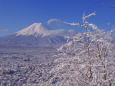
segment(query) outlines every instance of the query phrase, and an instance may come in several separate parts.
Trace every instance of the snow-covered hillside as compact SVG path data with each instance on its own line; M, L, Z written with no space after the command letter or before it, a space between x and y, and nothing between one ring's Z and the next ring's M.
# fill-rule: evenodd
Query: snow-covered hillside
M33 35L37 37L38 36L43 36L41 37L52 35L68 35L71 34L72 36L75 31L73 30L68 30L62 29L56 30L52 30L48 27L41 23L35 23L26 28L18 32L16 32L16 36L22 35L25 36Z
M43 45L52 45L57 44L55 45L59 44L59 45L67 42L65 41L68 40L64 37L69 36L71 36L75 34L76 32L73 30L57 29L59 30L51 29L45 25L41 23L35 23L31 25L24 29L22 29L22 30L10 35L3 37L0 38L0 44L11 45L36 45L34 46Z
M48 27L45 26L41 23L35 23L30 26L16 33L17 36L22 35L24 36L33 35L37 36L38 35L46 36L50 34L48 30Z

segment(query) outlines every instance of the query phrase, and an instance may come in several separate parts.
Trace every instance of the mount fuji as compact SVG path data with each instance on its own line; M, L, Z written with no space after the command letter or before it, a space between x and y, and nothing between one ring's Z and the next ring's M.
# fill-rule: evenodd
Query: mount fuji
M22 30L10 35L3 37L0 38L0 46L1 44L10 45L24 45L22 46L27 45L31 45L29 46L34 45L36 46L41 45L59 45L65 43L67 39L66 40L65 36L71 36L75 34L76 32L73 30L67 30L63 29L53 30L41 23L35 23L33 24L28 27L24 29L22 29Z
M26 36L32 35L37 37L38 36L42 36L43 37L51 35L62 35L60 36L65 35L69 34L67 35L71 34L72 35L74 31L75 30L67 30L63 29L55 30L50 30L50 28L41 23L35 23L26 28L16 33L17 36L21 35Z

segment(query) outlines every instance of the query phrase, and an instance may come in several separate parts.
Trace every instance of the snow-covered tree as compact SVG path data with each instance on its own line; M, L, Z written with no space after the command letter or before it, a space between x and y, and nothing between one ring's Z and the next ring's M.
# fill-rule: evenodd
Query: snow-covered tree
M57 50L61 52L59 55L56 55L61 58L54 60L54 63L57 65L55 66L54 66L50 72L52 75L53 73L53 78L51 78L49 82L49 86L115 86L115 59L114 55L115 55L113 51L114 51L113 46L111 42L112 39L111 34L112 31L108 32L101 31L95 24L89 23L86 19L97 14L93 13L87 16L84 14L82 18L83 22L82 24L76 23L67 23L74 26L80 26L84 28L85 30L85 32L83 33L79 33L69 39L71 40L66 43L66 44L62 46Z

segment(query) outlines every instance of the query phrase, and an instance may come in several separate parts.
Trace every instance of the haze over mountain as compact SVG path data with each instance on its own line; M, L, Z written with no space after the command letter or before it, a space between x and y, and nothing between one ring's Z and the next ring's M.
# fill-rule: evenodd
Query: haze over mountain
M10 35L3 37L0 38L0 44L4 44L17 45L37 45L35 46L40 45L51 45L58 44L62 44L66 42L66 40L65 36L71 36L75 34L76 32L73 30L67 30L63 29L53 30L41 23L35 23L33 24L28 27L24 29L22 29L22 30Z

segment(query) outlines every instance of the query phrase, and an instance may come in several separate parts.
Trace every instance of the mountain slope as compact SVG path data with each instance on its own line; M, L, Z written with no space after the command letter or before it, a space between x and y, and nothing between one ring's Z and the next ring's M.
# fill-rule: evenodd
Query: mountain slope
M17 36L21 35L26 36L30 35L39 36L46 36L50 34L48 30L48 27L45 26L41 23L35 23L30 26L16 33Z
M26 28L11 35L3 37L0 38L0 44L13 45L33 45L31 46L36 45L34 46L41 45L58 45L62 44L66 42L66 40L65 36L70 35L72 35L76 32L72 30L66 30L62 29L56 30L49 30L51 29L41 23L35 23Z
M43 37L51 35L66 35L69 34L67 35L72 34L75 32L72 30L67 30L63 29L55 30L50 30L50 28L49 28L43 24L41 23L35 23L26 28L18 32L16 32L16 36L22 35L25 36L33 35L37 37L38 36L42 36Z

